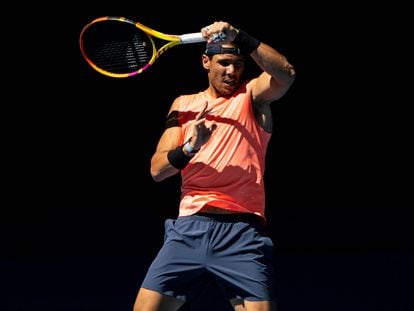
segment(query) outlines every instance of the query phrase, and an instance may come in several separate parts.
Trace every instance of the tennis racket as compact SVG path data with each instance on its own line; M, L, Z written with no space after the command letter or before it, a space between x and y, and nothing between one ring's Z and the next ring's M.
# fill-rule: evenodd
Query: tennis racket
M80 34L79 42L82 55L90 66L98 72L104 75L115 78L124 78L134 76L140 74L150 68L153 63L167 50L177 45L195 43L206 41L201 32L178 35L166 34L152 29L142 24L124 17L106 16L97 18L93 20L84 26ZM213 36L213 42L219 42L225 40L226 37L224 33L220 33ZM159 39L165 44L157 49L155 38Z

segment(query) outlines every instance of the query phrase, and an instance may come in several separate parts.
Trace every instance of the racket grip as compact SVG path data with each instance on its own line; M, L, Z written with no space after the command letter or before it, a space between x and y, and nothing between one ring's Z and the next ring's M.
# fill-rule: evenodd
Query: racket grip
M206 41L207 40L203 37L201 32L197 33L191 33L180 35L180 41L182 44L195 43Z

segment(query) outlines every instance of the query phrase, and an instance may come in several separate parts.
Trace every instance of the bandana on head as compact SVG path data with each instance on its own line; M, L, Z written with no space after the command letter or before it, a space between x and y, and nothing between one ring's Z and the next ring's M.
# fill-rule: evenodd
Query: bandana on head
M223 47L222 45L216 44L208 44L206 47L204 54L208 55L223 54L230 54L241 55L242 53L239 47Z

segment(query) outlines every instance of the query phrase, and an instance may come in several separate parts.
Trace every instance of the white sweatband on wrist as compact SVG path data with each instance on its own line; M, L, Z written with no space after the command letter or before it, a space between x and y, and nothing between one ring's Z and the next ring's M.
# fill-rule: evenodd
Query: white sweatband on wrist
M184 148L190 153L195 153L198 151L193 150L195 149L191 147L190 142L188 142L184 144Z

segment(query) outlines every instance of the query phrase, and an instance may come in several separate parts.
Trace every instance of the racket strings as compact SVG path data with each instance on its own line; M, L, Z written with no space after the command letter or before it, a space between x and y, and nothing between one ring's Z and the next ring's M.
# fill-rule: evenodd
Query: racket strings
M100 23L89 29L88 33L84 34L84 51L88 58L98 67L106 71L114 73L127 73L139 70L150 62L153 52L152 42L144 32L132 25L125 23Z

